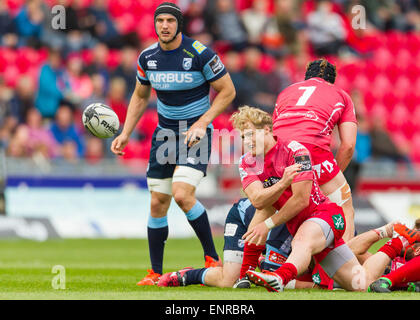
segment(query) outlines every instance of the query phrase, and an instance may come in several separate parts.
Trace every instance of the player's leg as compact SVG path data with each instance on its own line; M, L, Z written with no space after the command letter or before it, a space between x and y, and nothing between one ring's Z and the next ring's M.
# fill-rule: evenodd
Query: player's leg
M330 200L338 205L343 209L346 221L346 230L343 237L344 241L348 242L352 237L353 239L355 231L354 224L354 211L351 192L350 186L349 186L343 173L340 170L337 175L329 181L321 185L320 186L321 190Z
M393 286L397 286L404 283L420 281L420 256L417 256L399 268L382 277L371 284L369 288L369 292L390 292Z
M309 219L300 226L292 242L292 251L284 264L274 272L262 273L253 271L249 271L246 273L248 276L255 284L263 286L269 291L274 291L278 292L283 290L290 281L295 280L298 275L304 273L309 266L312 256L318 254L334 241L334 234L329 232L325 235L325 229L324 225L320 225L317 220Z
M265 244L261 245L257 245L250 243L245 243L244 248L244 255L242 265L240 272L240 279L245 279L247 270L255 270L258 264L258 260L261 254L265 248ZM275 213L275 209L272 207L268 208L261 210L256 210L254 216L249 225L248 230L254 226L265 220L270 217Z
M241 265L240 263L227 261L228 262L224 262L223 267L209 268L204 277L204 285L211 286L223 288L228 287L232 287L239 276Z
M343 288L350 291L365 291L371 283L378 279L384 272L386 267L391 261L401 254L402 250L406 248L410 243L405 237L398 234L390 240L384 245L362 265L357 261L356 257L350 259L345 263L338 264L337 261L343 256L343 252L338 252L338 249L342 251L347 248L349 252L351 250L345 245L335 249L322 261L330 266L326 271Z
M169 233L167 217L167 211L170 205L172 196L171 195L171 179L161 179L147 178L148 186L151 195L150 214L147 225L147 230L149 253L152 269L148 270L149 274L137 284L140 285L153 285L157 281L159 276L162 274L163 266L164 247Z
M358 258L359 262L363 264L372 254L368 252L369 248L375 243L380 240L386 238L392 238L393 234L393 226L396 222L392 222L379 228L367 231L349 240L347 244L356 256Z
M172 192L174 199L178 205L185 213L188 221L199 239L203 248L205 258L207 262L206 267L214 266L220 261L216 251L213 239L206 209L196 198L195 193L197 187L204 175L202 171L196 169L188 166L177 166L173 175L172 188Z

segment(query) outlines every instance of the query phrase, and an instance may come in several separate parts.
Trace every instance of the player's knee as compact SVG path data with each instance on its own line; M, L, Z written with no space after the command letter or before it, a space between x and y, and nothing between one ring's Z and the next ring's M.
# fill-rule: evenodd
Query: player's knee
M195 199L194 195L190 193L185 190L178 188L177 189L173 189L173 197L178 206L185 211L189 209L195 203Z
M169 207L171 198L166 196L160 196L152 195L151 200L151 213L152 217L160 217L164 215L166 215L167 210Z

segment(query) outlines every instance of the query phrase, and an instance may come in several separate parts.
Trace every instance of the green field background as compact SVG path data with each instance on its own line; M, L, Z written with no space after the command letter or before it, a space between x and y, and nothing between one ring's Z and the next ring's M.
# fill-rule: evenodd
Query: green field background
M331 300L336 299L420 299L420 293L397 292L390 294L352 293L337 291L309 290L292 290L277 294L268 292L263 288L254 287L248 290L243 290L211 288L198 285L178 288L139 287L135 284L146 274L146 270L150 267L147 240L134 240L130 239L112 240L69 239L65 240L50 240L43 242L20 240L0 240L0 299L130 299L153 300L157 299L170 300L222 300L309 299ZM203 267L204 261L201 247L197 239L169 239L165 248L164 272L174 271L187 266ZM53 289L52 282L56 274L51 272L56 264L65 267L65 289ZM222 255L223 237L215 237L217 251ZM377 244L373 251L381 244Z

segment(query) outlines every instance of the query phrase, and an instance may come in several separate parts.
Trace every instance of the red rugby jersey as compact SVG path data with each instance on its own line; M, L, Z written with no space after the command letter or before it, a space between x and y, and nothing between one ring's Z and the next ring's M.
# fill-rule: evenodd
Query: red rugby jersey
M286 141L291 140L296 140L302 143L307 143L312 144L329 151L331 142L331 134L335 126L345 122L352 122L357 123L353 102L350 97L345 91L334 85L320 78L313 78L297 83L290 86L281 92L277 98L276 105L273 115L273 134Z
M312 187L309 205L285 224L292 235L294 235L301 224L314 213L317 205L322 203L326 203L328 200L322 193L313 172L309 150L297 141L291 141L285 142L279 139L276 145L268 151L264 157L253 157L251 153L246 153L241 159L239 163L239 168L242 184L244 191L253 181L261 181L264 187L271 186L282 178L285 168L296 163L303 164L300 173L294 178L293 183L308 180L312 180ZM293 194L290 185L282 194L273 206L279 211L282 207Z

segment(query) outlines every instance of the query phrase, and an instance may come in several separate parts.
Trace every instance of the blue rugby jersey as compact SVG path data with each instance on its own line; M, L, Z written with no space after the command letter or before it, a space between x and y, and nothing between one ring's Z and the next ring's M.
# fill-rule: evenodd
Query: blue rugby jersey
M143 51L138 58L137 73L137 80L144 85L151 85L156 91L158 100L157 103L157 109L159 117L159 126L166 128L178 128L178 122L185 119L190 127L196 120L210 108L210 101L209 97L210 87L209 83L218 79L227 73L223 63L214 51L195 40L183 35L181 46L176 49L169 51L162 50L158 41Z

